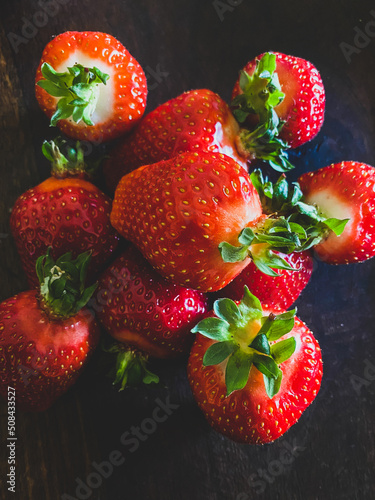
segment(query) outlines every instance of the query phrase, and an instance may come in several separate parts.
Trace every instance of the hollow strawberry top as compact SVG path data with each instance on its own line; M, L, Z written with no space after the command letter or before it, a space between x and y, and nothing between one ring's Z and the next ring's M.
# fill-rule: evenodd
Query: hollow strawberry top
M147 94L147 85L145 76L141 67L122 44L112 36L104 33L68 31L53 38L44 49L36 74L36 97L41 108L52 121L53 125L57 125L68 136L76 139L100 142L112 139L129 131L139 121L145 110Z
M341 235L337 236L332 232L328 233L322 242L315 246L314 250L321 260L333 264L344 264L364 261L375 256L375 168L363 163L351 161L343 161L343 162L330 165L317 170L303 174L299 179L299 184L307 202L318 207L318 211L325 216L347 219L348 221Z
M325 101L325 90L320 74L312 63L302 58L277 52L268 52L274 55L276 64L275 73L279 79L276 83L283 95L282 99L268 102L267 108L273 108L279 119L281 127L279 133L280 138L286 142L289 147L295 148L312 139L319 131L324 121ZM235 106L240 105L240 111L255 127L257 123L257 107L264 108L264 104L258 96L257 92L261 91L259 95L262 96L261 78L258 82L253 82L252 78L259 62L265 54L261 54L246 64L242 75L235 84L232 96ZM271 82L272 86L270 94L274 92L275 82ZM248 113L250 108L252 113Z

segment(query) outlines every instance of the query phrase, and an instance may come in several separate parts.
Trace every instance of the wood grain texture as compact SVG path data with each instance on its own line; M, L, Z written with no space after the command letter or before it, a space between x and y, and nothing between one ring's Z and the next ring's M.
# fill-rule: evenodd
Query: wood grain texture
M100 500L248 500L367 500L375 498L375 383L375 374L366 368L375 362L374 336L375 261L356 266L332 267L316 262L312 281L297 303L299 315L317 335L323 351L324 373L322 388L316 400L295 426L275 444L262 447L238 445L220 436L210 429L193 401L185 375L185 360L170 364L154 363L163 380L160 386L118 393L104 375L98 353L77 384L48 411L42 414L17 414L17 493L7 493L6 404L0 403L0 499L49 500L69 498ZM354 46L356 33L375 17L373 1L329 0L312 2L216 1L149 0L100 2L95 0L36 1L6 0L0 6L0 237L0 294L2 300L20 291L26 286L9 228L9 212L18 195L48 176L48 167L41 154L41 143L55 135L36 103L33 84L35 71L45 44L55 35L66 30L97 30L110 33L120 39L146 71L149 85L148 110L188 89L209 87L228 100L239 70L246 62L265 50L276 50L310 59L321 71L327 94L327 109L324 127L316 139L290 155L297 168L290 177L343 159L363 161L375 166L375 102L374 98L375 58L375 38L372 34L347 62L340 45L343 41ZM168 401L176 406L166 420L136 445L129 442L129 433L151 418L156 405ZM94 471L111 457L125 460L88 492L78 488L78 480L95 483ZM48 3L58 9L43 17L40 13ZM17 45L12 33L25 39ZM358 378L365 380L360 389L355 384Z

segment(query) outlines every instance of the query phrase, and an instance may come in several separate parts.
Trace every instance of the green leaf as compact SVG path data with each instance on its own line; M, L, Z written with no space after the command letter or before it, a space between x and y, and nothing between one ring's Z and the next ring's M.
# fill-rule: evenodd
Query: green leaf
M266 392L269 398L272 399L279 391L281 386L282 378L283 374L280 368L278 374L276 378L272 377L267 377L267 376L263 374L263 376Z
M346 226L350 219L346 219L342 220L334 218L326 218L324 222L329 228L331 230L338 236L340 236L343 232Z
M260 301L255 295L250 292L249 288L245 284L244 288L244 292L242 298L238 307L243 317L246 318L249 316L249 312L258 312L260 316L262 313L262 306ZM258 314L256 317L259 318Z
M241 315L240 311L238 307L234 301L228 298L222 298L214 301L213 309L216 315L217 316L228 323L233 324L241 320Z
M192 333L200 333L208 338L219 341L228 340L231 338L229 331L229 324L222 319L215 317L207 317L202 320L192 329Z
M277 316L271 325L270 329L267 334L267 338L271 341L277 340L284 335L288 333L293 329L295 322L294 317L289 319L282 319Z
M207 350L204 355L203 360L203 366L209 366L218 364L225 360L232 353L239 348L239 345L232 341L224 341L222 342L218 342L211 345Z
M296 347L296 341L294 337L290 337L271 345L270 352L271 350L271 355L277 364L279 365L291 357L295 351Z
M50 64L44 63L41 68L44 79L40 80L36 83L53 97L60 98L57 103L56 110L51 119L51 126L55 126L59 120L71 118L78 123L82 120L89 126L94 125L92 121L92 116L95 110L100 90L99 85L106 84L110 76L96 67L92 68L87 68L79 64L69 67L65 73L57 73Z
M222 258L224 262L229 262L233 263L243 261L248 255L248 247L244 246L237 247L232 245L227 242L221 242L218 246Z
M252 355L247 354L240 350L238 350L231 354L229 358L226 366L225 377L225 382L227 390L227 396L230 395L233 391L243 389L248 381L250 370L252 363Z
M277 378L280 371L277 364L271 356L263 355L265 354L254 353L253 357L253 361L254 365L258 370L269 378Z
M264 334L259 334L261 335L257 335L253 341L249 346L250 347L263 354L269 355L271 351L269 343L266 335Z

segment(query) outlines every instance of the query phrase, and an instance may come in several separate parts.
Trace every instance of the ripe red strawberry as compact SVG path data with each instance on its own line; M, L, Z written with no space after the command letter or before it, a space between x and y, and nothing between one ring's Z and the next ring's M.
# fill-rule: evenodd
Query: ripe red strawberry
M54 259L70 250L75 258L84 251L88 250L92 251L92 258L90 264L90 277L96 274L109 258L117 247L119 236L110 224L111 199L85 178L84 170L83 153L79 146L76 153L70 148L66 157L62 154L56 144L52 141L43 145L43 152L52 163L52 176L37 186L28 190L17 199L11 214L10 225L24 269L31 287L38 285L38 281L35 273L35 264L38 257L44 254L49 246L53 247L52 254Z
M292 269L281 269L275 270L278 275L274 276L267 275L261 272L252 261L237 277L221 290L214 295L217 297L226 297L236 301L242 298L244 286L247 286L252 293L260 300L263 305L275 305L283 309L289 308L297 299L308 283L312 274L313 268L313 261L310 251L302 251L289 254L282 254L278 253Z
M314 250L321 260L333 264L342 264L365 261L375 255L375 168L366 164L350 161L344 161L340 163L333 164L315 171L303 174L299 179L299 183L305 198L306 202L317 206L318 212L327 217L335 217L349 220L340 236L336 236L333 232L329 232L321 243L315 246Z
M263 310L260 301L246 289L241 302L234 302L229 299L220 299L214 303L214 310L193 329L197 336L192 348L188 365L188 377L194 397L209 423L214 429L233 440L245 443L260 444L272 442L282 435L297 422L303 412L315 398L319 390L322 377L322 360L319 345L311 332L303 322L294 316L294 311L285 312L271 307Z
M121 43L112 36L104 33L68 31L57 36L50 41L45 48L36 75L36 97L41 108L51 120L51 125L56 125L68 136L76 139L103 142L119 136L131 130L141 118L145 110L147 94L147 82L142 68Z
M122 381L123 387L132 378L138 379L145 374L148 382L150 374L144 365L149 356L155 358L174 358L189 351L193 340L191 329L207 310L207 298L203 293L168 282L154 270L135 247L130 246L111 264L101 276L95 296L95 308L98 319L110 335L124 346L119 349L117 377L115 381Z
M324 120L325 100L324 86L320 74L313 64L299 57L287 55L277 52L262 54L246 64L243 69L240 77L236 83L232 94L234 107L237 108L236 116L241 122L247 120L255 127L259 118L261 123L266 121L264 114L275 112L278 123L273 123L277 135L290 147L295 148L314 138L321 128ZM267 82L267 78L264 78L264 68L256 71L263 57L273 55L275 59L275 77ZM261 74L260 79L257 73Z
M270 267L276 268L285 264L268 250L272 248L288 248L288 253L296 248L295 236L284 220L263 217L259 197L247 173L231 158L219 153L195 152L180 155L172 159L141 167L122 178L116 190L111 215L111 222L121 235L135 244L149 261L164 277L176 283L206 292L218 290L226 285L250 263L250 257L264 270Z
M104 166L104 172L109 189L114 190L122 176L143 165L150 164L171 158L183 152L190 152L201 150L223 153L233 158L246 169L246 160L249 154L243 150L238 142L239 126L234 118L228 105L215 93L206 89L199 89L186 92L171 100L161 105L144 117L139 126L114 149Z
M32 290L26 291L6 300L0 304L0 394L5 398L10 385L15 391L18 408L25 411L41 411L46 409L75 382L87 362L99 339L100 330L92 312L85 306L96 286L84 289L83 282L88 265L89 253L83 254L73 261L70 254L66 254L54 262L48 252L45 257L38 258L37 267L38 275L41 281L40 291Z

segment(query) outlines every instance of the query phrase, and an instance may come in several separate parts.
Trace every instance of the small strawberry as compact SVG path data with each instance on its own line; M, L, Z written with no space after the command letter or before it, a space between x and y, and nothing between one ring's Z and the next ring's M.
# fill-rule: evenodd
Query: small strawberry
M250 262L250 256L262 271L277 274L269 268L290 267L270 250L275 249L287 253L303 247L303 241L310 236L297 224L291 225L283 218L268 217L263 215L259 197L246 171L231 158L219 153L196 152L183 154L169 160L141 167L122 178L116 190L111 215L111 222L121 235L135 244L155 268L166 278L181 285L206 292L220 290L245 268Z
M259 56L247 63L234 87L232 104L234 108L234 114L240 123L246 122L253 125L254 130L252 134L248 135L247 141L258 138L262 125L271 124L266 129L266 142L274 142L276 147L282 146L280 140L285 142L284 146L294 148L301 145L314 138L320 130L324 120L325 100L324 86L320 74L313 64L301 58L276 52L268 52Z
M104 33L68 31L53 38L44 49L36 74L36 97L41 108L51 120L51 125L57 125L66 135L75 139L99 142L107 141L123 134L132 129L142 116L145 110L147 94L147 82L142 68L121 43L112 36Z
M57 144L52 141L43 143L43 152L52 163L52 176L37 186L28 190L15 201L10 220L10 227L18 249L30 286L38 286L38 281L35 272L35 264L38 257L44 254L49 246L53 247L52 254L54 259L70 250L75 258L86 249L92 251L90 266L90 277L97 273L109 258L117 247L119 236L110 224L111 199L85 178L82 148L77 143L77 151L69 147L66 157L62 154ZM59 143L61 148L64 143Z
M101 276L95 296L95 309L99 320L109 334L124 346L118 349L120 353L117 360L116 382L121 382L123 388L130 380L142 378L146 382L155 380L145 366L148 356L155 358L173 358L189 351L193 340L190 329L203 315L207 310L207 299L203 293L168 282L156 272L135 247L129 246L106 270Z
M86 306L96 286L85 288L83 284L90 255L86 253L80 255L76 260L72 260L71 254L64 254L55 263L47 251L47 255L39 258L36 265L40 284L40 291L32 290L26 291L6 300L0 304L0 394L6 398L8 386L14 388L19 409L26 411L44 411L77 380L98 342L100 331L93 314Z
M310 251L294 252L290 254L283 254L277 253L292 269L283 269L275 270L278 276L271 276L264 273L259 270L253 261L232 281L225 287L215 294L216 297L226 297L236 301L242 298L244 286L247 286L252 293L260 300L263 305L268 305L273 304L283 309L289 308L297 299L308 283L312 274L313 268L313 260Z
M344 264L365 261L375 255L375 168L363 163L351 161L343 161L343 162L330 165L315 171L303 174L299 179L300 187L304 195L306 202L317 207L318 212L326 217L337 217L349 220L341 235L337 236L332 232L327 233L323 241L314 247L315 252L321 260L333 264Z
M246 169L248 153L241 149L237 141L239 126L234 118L228 105L215 93L206 89L199 89L185 92L161 105L144 117L140 124L130 136L126 137L114 148L104 166L104 170L107 186L114 191L121 177L142 165L154 163L171 158L183 152L191 152L200 150L224 153L233 158Z
M320 388L322 376L322 358L318 343L311 332L303 322L294 316L295 311L284 312L274 307L263 308L259 300L245 287L243 298L239 303L228 299L220 299L214 303L213 311L192 329L198 334L192 348L188 364L188 377L194 397L209 423L215 430L235 441L254 444L262 444L272 442L282 435L297 422L303 412L314 400Z

